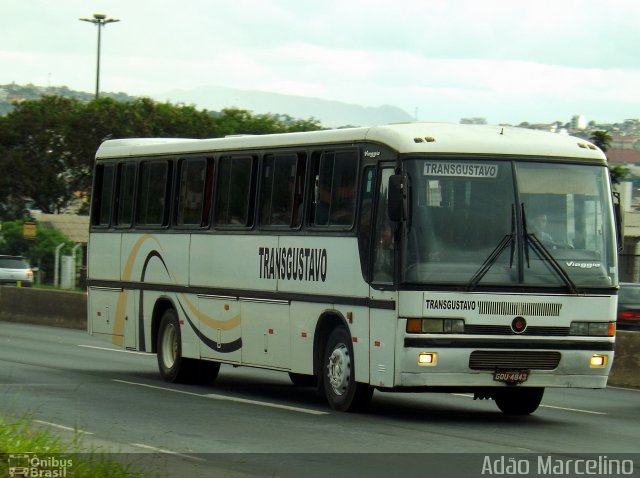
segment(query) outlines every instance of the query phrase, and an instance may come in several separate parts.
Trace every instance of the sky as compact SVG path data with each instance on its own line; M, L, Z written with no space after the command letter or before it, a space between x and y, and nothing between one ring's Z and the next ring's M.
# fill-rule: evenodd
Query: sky
M139 0L0 0L0 84L12 83L57 86L91 92L95 91L97 26L79 20L100 12L121 21L102 28L100 91L152 96L209 85L299 95L369 106L393 105L403 109L417 120L458 122L463 117L482 117L492 124L504 123L569 121L574 114L599 123L619 122L640 116L640 0L625 0Z

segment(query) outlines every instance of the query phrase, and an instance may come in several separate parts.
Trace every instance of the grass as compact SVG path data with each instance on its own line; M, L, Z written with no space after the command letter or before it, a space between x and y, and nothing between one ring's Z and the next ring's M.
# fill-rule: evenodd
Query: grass
M63 289L59 287L56 287L51 284L37 284L33 283L32 288L36 289L49 290L61 291L65 292L86 293L86 289L77 288L75 289Z
M61 468L67 473L63 475L51 475L46 473L41 476L61 476L83 478L97 477L134 478L146 476L131 469L131 465L125 464L109 459L104 452L96 453L83 447L81 435L76 434L72 443L66 443L46 429L36 429L28 418L12 421L0 416L0 476L9 476L9 455L28 455L43 460L57 459L50 468L50 474L61 469L56 463L67 463L71 460L70 466ZM21 466L26 466L30 462L22 460ZM48 467L41 465L39 469L43 471ZM13 464L15 466L15 458Z

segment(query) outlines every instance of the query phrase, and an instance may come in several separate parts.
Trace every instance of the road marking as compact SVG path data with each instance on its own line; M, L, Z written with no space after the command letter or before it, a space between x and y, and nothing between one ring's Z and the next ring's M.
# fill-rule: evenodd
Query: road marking
M216 394L201 394L146 384L113 379L113 381L120 383L150 388L193 396L217 400L230 401L234 402L261 406L309 414L314 415L326 415L330 413L314 410L266 402L259 401L227 396Z
M452 393L451 395L461 397L468 398L472 398L475 396L472 394L468 394L456 393Z
M194 456L180 453L173 451L138 443L131 443L132 446L140 447L141 448L146 449L160 453L173 455L182 457L189 460L205 462L207 460Z
M60 429L67 431L76 432L85 435L93 435L94 433L75 428L73 428L65 426L50 422L48 422L40 420L32 420L36 423L38 423L55 428Z
M583 413L599 415L607 415L607 413L605 412L600 412L588 410L570 408L562 407L547 405L540 405L540 407L542 407L561 410L569 411L573 411Z
M134 354L150 356L154 354L152 354L148 353L121 349L115 349L111 348L94 346L86 345L78 345L78 347L94 349L103 350L105 351L116 352Z
M636 392L640 392L640 389L635 389L622 387L614 386L607 386L607 388L611 388L612 389L629 391Z
M607 412L599 412L595 411L563 407L548 405L541 404L540 407L555 409L560 410L571 411L590 414L601 415L607 415ZM453 393L450 395L467 398L473 398L474 396L469 394Z

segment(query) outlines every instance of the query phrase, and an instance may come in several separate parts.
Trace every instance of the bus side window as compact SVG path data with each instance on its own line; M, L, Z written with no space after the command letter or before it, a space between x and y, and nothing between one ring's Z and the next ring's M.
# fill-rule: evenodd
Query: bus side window
M205 191L207 176L207 160L202 158L185 160L180 162L180 169L179 190L176 222L178 226L196 226L201 227L207 225L207 218L203 217Z
M169 165L168 161L148 161L141 164L140 188L138 193L137 224L145 226L149 226L160 227L166 225L167 211L169 192Z
M289 227L292 223L295 190L296 184L296 170L298 159L296 154L269 154L264 157L262 168L262 182L260 196L260 224L268 226L285 226Z
M338 151L336 152L324 152L315 163L315 176L312 224L318 226L352 226L355 212L356 186L358 160L357 151Z
M218 176L216 186L216 198L214 210L215 221L216 225L225 226L250 226L251 199L252 181L254 158L250 156L238 156L234 157L223 157L219 159L218 170Z
M121 163L118 166L117 189L116 227L129 227L132 225L133 217L134 197L135 193L136 163Z
M93 226L109 226L111 218L114 186L113 182L115 169L115 164L103 164L96 167L96 177L94 203L91 222Z

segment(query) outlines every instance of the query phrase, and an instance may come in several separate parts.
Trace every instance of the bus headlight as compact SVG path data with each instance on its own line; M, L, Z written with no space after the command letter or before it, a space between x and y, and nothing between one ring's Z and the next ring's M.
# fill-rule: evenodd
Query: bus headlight
M615 322L572 322L570 326L569 335L588 336L594 336L611 337L615 335Z
M424 319L407 319L406 331L409 333L443 333L460 334L464 333L464 319L432 318L426 318Z

